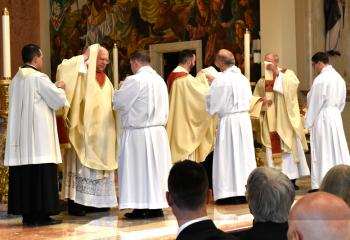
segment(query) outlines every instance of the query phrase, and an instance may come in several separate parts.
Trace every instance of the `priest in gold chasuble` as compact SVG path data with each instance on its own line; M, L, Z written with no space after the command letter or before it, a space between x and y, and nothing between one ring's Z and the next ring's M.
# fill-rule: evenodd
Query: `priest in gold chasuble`
M193 51L189 50L184 50L180 53L179 64L169 75L167 81L170 105L168 122L166 128L170 144L172 160L174 163L182 160L189 159L198 162L202 162L213 149L215 141L216 118L214 121L206 111L206 103L205 96L209 89L209 85L205 74L201 71L195 78L189 73L195 65L195 55Z
M266 149L266 165L270 167L279 169L291 179L296 179L310 174L304 153L307 149L307 145L300 114L297 92L299 81L292 70L278 68L278 55L273 53L269 53L265 55L265 77L259 80L254 91L251 106L250 113L252 120L258 121L256 132L258 140Z
M69 214L76 215L84 215L87 210L115 207L117 203L114 179L114 171L117 167L117 140L116 121L112 106L112 98L114 91L113 85L103 71L104 71L109 61L108 51L97 44L90 46L86 52L82 55L76 56L64 61L58 66L56 80L65 82L67 99L70 103L71 107L65 110L65 114L71 148L67 150L64 156L64 168L62 197L70 200L68 205Z

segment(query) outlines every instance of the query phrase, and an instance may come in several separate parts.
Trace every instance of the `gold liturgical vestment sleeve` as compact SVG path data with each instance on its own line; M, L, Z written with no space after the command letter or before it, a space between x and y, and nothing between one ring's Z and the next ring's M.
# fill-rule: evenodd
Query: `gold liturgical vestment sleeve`
M168 122L166 128L169 140L172 158L173 163L186 159L190 154L194 153L195 157L195 161L199 162L204 161L207 156L213 149L215 142L215 135L217 120L211 118L209 114L206 111L206 102L205 95L209 90L209 86L206 78L204 74L200 74L195 78L190 75L178 78L173 83L169 94L170 105Z
M117 143L116 122L114 113L112 109L112 98L114 90L110 80L107 78L103 86L101 88L96 80L95 74L96 70L96 61L98 49L98 44L90 46L89 66L88 73L79 73L81 61L81 55L64 61L58 66L56 80L65 82L65 89L67 98L71 106L69 109L65 109L65 116L67 119L69 130L69 139L75 150L81 163L87 167L98 170L113 170L117 168Z

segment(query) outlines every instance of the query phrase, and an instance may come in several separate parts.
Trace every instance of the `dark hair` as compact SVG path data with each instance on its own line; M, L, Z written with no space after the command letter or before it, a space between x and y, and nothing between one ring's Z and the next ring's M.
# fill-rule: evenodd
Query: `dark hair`
M142 64L148 64L150 63L150 59L149 52L145 50L139 50L141 51L137 51L131 54L133 55L130 56L130 60L136 61L134 60L136 60Z
M179 62L180 64L184 64L187 60L192 58L194 56L195 52L196 51L192 50L187 49L182 51L179 54Z
M325 64L328 64L329 62L329 55L327 53L323 52L318 52L312 56L312 62L316 63L321 62Z
M181 209L193 211L197 210L203 206L206 202L206 198L208 190L208 177L206 172L203 166L198 163L189 160L185 160L180 162L175 163L170 171L168 179L168 187L169 193L174 202L175 205Z
M23 63L31 63L33 61L34 57L40 57L41 55L40 47L34 44L26 44L22 49L22 57Z

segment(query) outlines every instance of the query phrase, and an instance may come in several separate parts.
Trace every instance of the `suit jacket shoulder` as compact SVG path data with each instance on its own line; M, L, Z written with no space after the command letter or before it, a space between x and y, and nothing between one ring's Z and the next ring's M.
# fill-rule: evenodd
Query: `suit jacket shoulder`
M177 240L215 240L238 240L237 238L229 234L224 232L217 228L216 227L212 220L205 220L190 225L187 227L178 235Z
M287 240L288 223L287 222L283 223L263 222L255 222L257 223L253 223L253 227L237 235L238 236L240 240Z

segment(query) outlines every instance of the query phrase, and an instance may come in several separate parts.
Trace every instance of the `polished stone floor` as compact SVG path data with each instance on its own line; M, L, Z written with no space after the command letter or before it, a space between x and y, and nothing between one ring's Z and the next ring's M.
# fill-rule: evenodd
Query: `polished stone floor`
M7 215L4 205L1 209L0 207L0 240L28 240L55 239L90 240L101 239L105 240L116 239L136 240L139 239L175 239L178 227L176 220L170 208L164 210L165 216L161 218L157 218L149 220L126 220L123 216L128 210L121 211L113 208L110 212L89 214L84 217L76 217L68 215L66 210L54 218L63 220L63 224L41 227L23 227L21 221L21 217L17 216ZM235 205L216 205L212 203L208 205L208 212L209 216L219 228L225 231L238 231L250 227L253 218L249 211L247 204ZM310 188L310 180L308 177L297 180L297 184L301 187L297 192L298 198L306 193Z
M84 217L75 217L67 215L67 212L63 212L54 218L63 220L63 224L41 227L23 227L21 221L20 217L7 215L6 212L2 212L0 222L0 239L16 240L45 239L125 239L175 239L176 233L178 228L176 220L170 209L165 209L165 216L161 218L157 218L150 220L127 220L123 218L123 214L128 211L121 211L114 209L106 213L99 213L89 214ZM218 206L210 203L209 208L209 215L222 230L229 231L245 228L251 226L252 217L249 213L248 208L246 204L240 205L234 205Z

